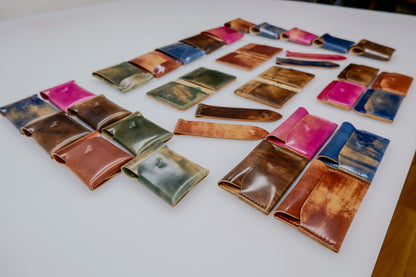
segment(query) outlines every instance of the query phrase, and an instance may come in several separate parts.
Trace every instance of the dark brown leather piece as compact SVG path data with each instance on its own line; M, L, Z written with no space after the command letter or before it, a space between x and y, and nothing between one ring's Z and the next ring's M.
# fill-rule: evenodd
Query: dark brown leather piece
M296 153L272 143L267 140L263 140L233 169L223 178L218 183L219 187L233 194L244 201L265 214L269 214L282 196L308 163L309 159Z
M385 61L389 61L396 49L389 47L369 41L365 39L363 39L356 45L352 47L351 46L350 53L351 53L355 55L359 55L379 60Z
M224 24L224 26L228 27L237 31L245 33L249 33L250 29L250 28L255 26L255 24L247 21L243 19L239 18L232 20Z
M218 49L226 43L223 42L215 39L202 33L182 40L180 41L188 44L205 51L207 55Z
M338 79L345 81L352 82L358 84L363 85L368 87L372 81L376 76L379 70L379 69L364 65L360 65L351 63L338 75Z
M372 87L374 89L386 91L398 94L399 95L406 96L409 89L413 81L413 78L409 76L397 73L385 72L381 72L373 82Z

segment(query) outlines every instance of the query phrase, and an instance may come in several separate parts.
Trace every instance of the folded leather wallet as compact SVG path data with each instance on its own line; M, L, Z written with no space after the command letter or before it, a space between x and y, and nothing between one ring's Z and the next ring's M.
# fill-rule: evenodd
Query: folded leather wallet
M205 51L204 51L189 44L182 42L176 42L166 46L157 48L156 51L158 51L168 55L183 64L187 64L205 55Z
M67 112L68 107L73 105L87 100L96 96L96 95L92 93L77 85L74 80L67 82L51 88L41 91L40 94L43 99L48 100L63 111Z
M280 38L292 42L299 44L306 45L308 46L312 44L313 40L318 37L318 36L298 28L292 28L292 29L285 31L280 34Z
M178 120L173 133L176 135L185 135L205 137L214 138L229 139L242 140L256 140L261 139L267 136L268 132L260 127L247 125L231 124L216 123L199 121L190 121L179 119Z
M386 91L394 93L399 95L406 96L409 89L413 81L413 78L409 76L397 73L385 72L381 72L376 78L373 83L371 87L374 89Z
M315 60L332 60L336 61L341 60L345 60L346 58L345 56L332 54L323 54L309 53L305 53L289 51L287 49L286 54L286 56L289 57L301 58Z
M312 67L327 68L331 69L338 68L339 64L327 61L318 61L304 60L294 59L280 58L276 58L276 64L283 65L295 66Z
M152 152L160 147L160 145L172 138L173 134L144 117L138 112L134 112L134 113L102 129L103 135L116 141L122 145L134 155L140 155L148 151Z
M235 120L247 121L268 122L272 122L281 119L282 115L276 112L270 110L262 109L239 108L233 107L223 107L208 105L199 103L195 112L195 117L204 117L220 119Z
M182 65L182 63L158 51L152 51L150 52L130 60L129 62L149 73L156 78L158 78L176 69Z
M387 139L365 131L355 129L351 123L344 122L326 147L312 163L300 180L278 207L274 213L274 217L294 227L335 252L339 251L350 225L368 189L389 142Z
M220 41L221 41L228 45L233 43L238 40L245 36L244 35L244 34L225 26L223 26L203 31L202 33Z
M57 151L53 153L53 158L57 161L66 165L70 169L87 185L90 190L94 190L110 179L121 170L121 166L135 157L123 151L105 139L101 137L97 131L93 131L93 132Z
M282 49L265 45L250 43L241 48L240 48L235 51L225 55L215 60L218 62L245 70L252 70L282 51Z
M385 61L389 61L396 49L389 47L380 44L369 41L365 39L362 39L358 44L352 47L351 46L350 53L351 53L355 55L359 55L370 58Z
M224 24L224 26L228 27L237 31L244 33L249 33L251 27L256 25L253 23L252 23L240 18L238 18L233 20L232 20Z
M297 70L274 66L273 66L257 76L257 77L235 90L235 94L246 98L255 101L277 108L283 107L292 97L298 93L313 79L315 75Z
M96 71L92 73L93 76L105 81L120 91L124 93L129 91L134 88L138 87L144 84L153 79L152 75L142 70L130 63L126 62L122 62L122 63Z
M122 166L122 171L129 177L137 179L139 183L143 184L170 205L174 206L197 184L208 175L209 171L171 150L165 144L161 148L145 156L138 156L129 162Z
M26 136L34 138L41 147L52 156L53 153L65 146L89 134L91 131L73 119L67 114L62 111L31 123L21 129Z
M131 112L125 109L114 103L108 99L104 95L100 95L80 103L72 106L68 108L68 113L71 115L76 116L86 123L94 129L99 131L103 128L131 114Z
M370 89L368 89L360 99L354 108L354 111L365 116L390 123L392 123L395 117L404 98L403 96L385 91Z
M355 45L355 42L335 37L331 36L331 35L327 33L322 36L313 40L313 45L317 46L330 50L341 53L347 53L351 47Z
M365 91L367 87L360 85L344 81L339 81L335 80L325 87L322 91L316 98L320 101L332 105L342 109L351 110L354 105Z
M338 76L338 79L345 81L351 82L362 85L368 87L372 81L376 76L379 70L379 69L364 65L360 65L351 63L345 68L343 70Z
M285 29L272 25L266 22L250 27L250 33L258 35L264 37L273 39L277 39L276 40L280 38L280 34L286 31Z
M213 94L236 79L236 77L222 72L202 67L182 76L178 79L147 92L147 95L153 98L180 110L185 110L209 96Z
M50 115L59 112L53 106L44 101L36 94L30 96L17 101L7 105L0 107L0 113L4 116L21 132L21 128L37 120L41 119Z
M181 40L181 42L183 42L193 46L202 50L207 54L209 54L218 49L224 45L224 42L215 39L207 35L201 33L191 37Z

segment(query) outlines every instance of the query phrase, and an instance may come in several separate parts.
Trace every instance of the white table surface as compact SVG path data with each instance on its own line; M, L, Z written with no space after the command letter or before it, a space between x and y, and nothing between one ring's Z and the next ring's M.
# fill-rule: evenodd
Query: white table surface
M237 76L237 81L202 102L214 105L260 108L270 107L233 95L234 90L274 64L272 59L250 73L217 63L215 59L251 42L281 47L285 50L321 53L334 53L329 51L248 35L236 42L130 92L123 94L92 76L91 72L135 57L157 48L221 25L229 20L240 17L255 23L267 22L288 29L296 27L321 35L327 32L335 36L356 41L365 38L397 49L391 61L385 62L349 55L337 70L304 68L316 78L283 108L278 110L285 118L279 122L254 124L271 131L301 105L311 113L329 119L338 124L348 120L357 127L388 138L391 142L379 167L372 184L347 234L340 252L336 254L271 216L266 216L217 186L217 181L225 175L257 145L260 141L238 141L182 136L176 136L167 144L171 149L210 170L210 174L173 209L145 187L120 173L92 193L67 167L53 161L33 140L22 135L4 118L0 118L1 183L0 188L0 276L369 276L375 263L416 147L416 84L412 85L393 124L377 121L318 102L315 96L350 63L359 63L415 77L416 49L415 31L416 17L412 16L286 1L122 1L0 22L0 70L1 82L0 105L5 105L45 89L75 79L79 85L97 94L101 93L118 104L132 111L140 111L149 119L172 132L178 118L194 120L195 106L186 111L179 111L150 98L145 93L201 66L212 68Z

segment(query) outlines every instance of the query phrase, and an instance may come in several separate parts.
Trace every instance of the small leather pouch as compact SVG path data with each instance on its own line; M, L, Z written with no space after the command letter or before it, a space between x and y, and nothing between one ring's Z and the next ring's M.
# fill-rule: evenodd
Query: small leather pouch
M367 88L364 86L348 82L335 80L325 87L322 91L317 97L318 100L331 105L347 110L351 110L354 105L364 92Z
M26 136L33 137L42 148L52 156L53 153L65 146L79 139L84 136L88 135L91 131L73 119L67 114L63 112L59 112L29 124L21 129Z
M129 177L137 179L139 183L143 184L170 205L174 206L197 184L208 175L209 171L171 150L165 145L146 156L138 156L123 166L122 171Z
M233 66L245 70L252 70L282 51L282 49L265 45L250 43L241 48L237 49L237 50L219 58L215 60L223 64Z
M43 99L48 100L63 111L67 112L68 107L87 100L96 96L96 95L84 89L76 84L75 81L71 81L62 84L52 88L41 91L40 94Z
M238 40L245 36L244 35L244 34L225 26L221 27L219 27L207 30L202 32L202 34L207 35L213 38L223 42L228 45L233 43Z
M160 145L172 138L173 134L142 116L138 111L102 129L103 135L116 141L122 145L134 155L140 155L147 151L153 151L161 146Z
M215 39L209 36L203 34L199 34L182 40L180 41L183 42L200 49L204 51L207 55L218 49L224 45L224 42Z
M409 89L413 81L413 78L409 76L397 73L385 72L381 72L376 78L371 86L373 89L386 91L394 93L402 96L406 96Z
M351 82L362 85L368 87L372 81L376 76L379 70L379 69L363 65L360 65L351 63L345 68L343 70L338 76L338 79L345 81Z
M228 124L207 122L199 121L189 121L181 119L178 119L177 123L174 130L174 135L185 135L205 137L214 138L226 139L247 140L256 140L261 139L267 136L268 132L260 127L247 125Z
M129 91L144 84L153 79L152 75L142 70L130 63L126 62L121 63L92 73L93 76L105 81L120 91L124 93Z
M355 55L359 55L370 58L385 61L389 61L396 49L389 47L369 41L365 39L363 39L356 45L352 47L351 46L350 53L351 53Z
M313 45L317 46L330 50L341 53L347 53L352 46L355 45L355 42L335 37L331 36L331 35L327 33L322 36L313 40Z
M276 58L276 64L281 65L293 66L312 67L334 69L339 67L339 64L327 61L318 61L304 60L294 59L280 58Z
M247 21L243 19L239 18L232 20L224 24L224 26L228 27L237 31L244 33L249 33L251 27L255 26L255 24Z
M231 107L222 107L203 104L199 103L195 112L195 117L204 117L220 119L233 120L249 121L266 122L272 122L281 119L282 115L276 112L270 110L260 109L239 108Z
M354 108L354 111L365 116L390 123L392 123L395 117L404 98L403 96L385 91L370 89L368 89L360 99Z
M131 112L119 106L108 99L104 95L100 95L95 97L78 104L72 106L68 108L68 114L76 116L86 123L94 129L101 132L101 129L131 114Z
M318 36L300 29L298 28L293 28L291 29L281 33L280 36L281 39L290 41L298 44L307 45L307 46L311 45L314 39L319 37Z
M182 65L182 63L158 51L153 51L135 58L129 61L131 63L138 67L139 67L148 72L156 78L158 78L176 69Z
M182 76L177 80L161 86L148 92L147 95L180 110L185 110L209 96L213 94L236 79L236 77L222 72L202 67Z
M298 93L314 78L313 74L291 69L281 67L273 66L259 75L254 79L245 84L236 90L235 89L235 94L276 108L282 108L292 97Z
M123 151L105 139L101 137L98 132L94 131L88 135L53 153L53 158L57 161L66 165L70 169L87 185L90 190L94 190L105 182L112 178L116 173L120 172L121 166L135 157Z
M37 120L41 119L50 115L59 112L53 106L44 101L36 94L27 97L20 100L4 106L0 107L0 113L4 116L21 132L21 128Z
M182 42L175 42L175 43L162 47L156 49L156 51L158 51L168 55L183 64L187 64L205 55L205 51L204 51L186 43Z
M264 37L273 39L277 39L276 40L280 38L280 34L286 31L285 29L272 25L266 22L250 27L250 33L258 35Z

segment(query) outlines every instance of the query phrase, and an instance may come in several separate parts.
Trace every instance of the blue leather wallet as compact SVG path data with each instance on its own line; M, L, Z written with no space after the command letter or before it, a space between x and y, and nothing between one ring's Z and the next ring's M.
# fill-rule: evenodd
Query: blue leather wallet
M264 22L264 23L253 26L250 29L250 33L254 34L268 38L274 39L278 39L280 38L280 34L286 31L285 29L272 25L268 23Z
M317 38L313 41L313 45L322 47L322 48L330 50L341 53L347 53L351 47L355 45L355 42L335 37L331 36L331 35L327 33L322 36L318 38Z
M202 50L190 45L183 42L178 42L162 47L155 49L158 51L168 55L178 61L184 64L187 64L197 59L206 54L205 51Z

